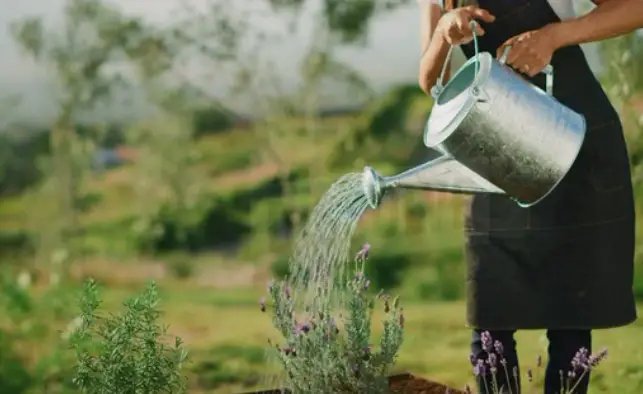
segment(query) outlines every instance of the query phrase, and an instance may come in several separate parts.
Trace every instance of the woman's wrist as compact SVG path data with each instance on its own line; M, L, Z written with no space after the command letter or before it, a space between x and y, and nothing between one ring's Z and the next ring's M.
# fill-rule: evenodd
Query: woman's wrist
M569 45L565 40L567 27L565 22L556 22L547 25L542 28L547 36L551 44L554 51L555 51L565 46Z

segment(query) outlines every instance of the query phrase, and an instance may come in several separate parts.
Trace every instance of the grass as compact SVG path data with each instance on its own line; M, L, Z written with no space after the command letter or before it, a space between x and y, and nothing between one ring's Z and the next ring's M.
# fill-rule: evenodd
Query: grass
M164 319L170 326L170 332L183 338L191 353L190 372L191 392L231 393L255 389L266 385L264 377L272 367L266 366L261 356L269 338L279 340L278 334L272 329L269 314L261 314L257 302L264 289L237 289L224 291L190 288L176 284L162 287L163 307L166 313ZM465 325L465 306L462 301L444 302L414 302L404 304L406 319L405 340L396 370L411 372L458 387L473 383L468 360L470 331ZM643 322L639 321L629 326L616 329L595 331L594 348L609 347L610 355L593 377L592 393L639 393L643 391L643 348L637 345L643 342ZM546 356L546 340L544 330L518 332L517 340L524 373L527 368L535 368L537 355ZM105 289L108 305L115 306L130 290ZM525 393L541 391L527 389Z

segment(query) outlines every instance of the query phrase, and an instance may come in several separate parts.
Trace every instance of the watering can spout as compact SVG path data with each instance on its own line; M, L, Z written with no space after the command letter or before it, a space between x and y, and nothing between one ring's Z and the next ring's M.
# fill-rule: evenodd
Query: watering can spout
M384 194L388 189L399 188L419 189L471 194L480 193L486 193L505 194L505 192L482 177L450 157L444 156L432 160L394 176L384 177L380 175L371 167L365 167L362 176L364 193L370 206L374 209L378 207Z

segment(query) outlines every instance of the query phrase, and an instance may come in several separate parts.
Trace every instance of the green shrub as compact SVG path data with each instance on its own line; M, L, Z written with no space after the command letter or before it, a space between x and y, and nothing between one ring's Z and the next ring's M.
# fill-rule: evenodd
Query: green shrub
M81 314L80 326L71 337L70 341L76 353L77 361L73 381L83 392L100 394L115 393L130 393L135 394L169 392L175 393L185 391L185 379L180 373L186 357L181 339L176 337L173 344L169 344L165 329L158 322L161 313L158 308L159 298L156 285L152 282L142 294L125 301L123 310L120 314L108 315L100 315L97 311L101 303L97 286L93 280L89 280L85 285L80 304Z
M369 281L364 274L364 263L368 249L357 256L355 276L349 281L346 305L346 316L337 323L327 301L328 294L319 289L315 294L316 303L306 308L305 316L296 317L294 297L287 283L283 282L272 284L269 290L274 307L273 312L273 322L282 335L285 343L275 346L274 352L284 370L288 388L297 393L381 393L388 392L388 373L395 360L402 341L403 323L402 309L396 299L391 302L388 296L377 296L383 299L385 312L384 327L378 350L371 347L371 320L374 303L368 294ZM266 307L262 302L262 311Z
M25 392L31 386L31 378L21 359L15 353L13 349L12 342L3 331L0 331L0 393L12 393L19 394Z
M194 266L189 256L180 254L180 255L170 256L167 264L170 271L173 276L179 279L186 279L192 276L194 272Z
M234 124L234 116L230 111L217 107L205 108L196 110L193 115L192 126L196 137L212 133L218 133L230 129Z
M281 279L285 278L289 271L289 258L286 256L281 256L274 261L271 265L271 272L274 277Z
M366 273L372 281L375 288L390 289L398 286L401 282L407 269L411 263L411 256L406 253L398 253L384 254L375 256L370 260L366 269Z

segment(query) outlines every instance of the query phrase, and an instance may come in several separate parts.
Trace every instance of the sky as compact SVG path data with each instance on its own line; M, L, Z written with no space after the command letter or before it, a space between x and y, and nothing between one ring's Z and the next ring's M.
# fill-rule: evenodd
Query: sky
M28 16L42 16L47 24L54 26L59 19L65 0L0 0L0 102L7 96L21 97L19 105L7 113L0 112L0 117L23 121L48 122L55 116L55 109L51 79L46 70L32 61L20 51L14 43L9 31L9 25L12 21ZM416 82L419 48L419 15L416 3L412 1L408 6L379 16L372 24L368 41L365 45L340 51L340 57L363 75L373 88L380 91L394 84ZM287 89L296 85L297 60L303 53L311 38L304 33L290 36L286 33L285 38L265 49L277 65L276 70ZM107 0L128 13L139 15L152 23L164 23L178 6L179 0ZM278 30L287 24L286 20L271 19L263 22ZM231 7L249 5L258 0L230 0ZM202 81L214 94L221 93L224 87ZM107 111L116 117L133 108L117 108ZM241 100L237 105L241 111L252 111ZM346 97L341 105L350 105L351 97ZM187 0L196 5L205 0Z

